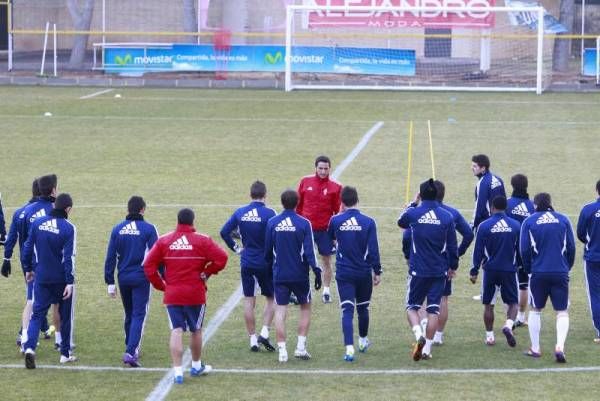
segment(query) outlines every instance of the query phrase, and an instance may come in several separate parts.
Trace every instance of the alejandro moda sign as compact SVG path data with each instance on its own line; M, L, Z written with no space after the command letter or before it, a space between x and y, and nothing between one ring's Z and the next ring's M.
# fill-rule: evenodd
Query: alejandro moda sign
M165 46L131 47L117 47L109 46L104 49L104 70L109 73L138 73L164 71L212 71L225 70L233 72L283 72L285 68L285 47L257 45L232 46L229 52L216 51L212 45L196 45L174 44ZM394 75L409 76L415 75L416 63L414 50L338 47L307 47L294 47L291 59L293 72Z
M309 6L342 6L365 7L443 7L454 8L458 10L407 10L403 11L391 10L358 10L354 9L340 10L314 10L307 11L307 24L309 28L394 28L411 27L434 28L490 28L494 26L495 21L493 13L485 8L495 6L495 0L309 0ZM463 11L458 9L466 7L476 7L482 10Z

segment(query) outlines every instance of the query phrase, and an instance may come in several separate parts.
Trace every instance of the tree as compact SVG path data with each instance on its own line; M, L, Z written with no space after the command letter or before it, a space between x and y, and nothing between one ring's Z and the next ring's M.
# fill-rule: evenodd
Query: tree
M567 39L560 39L560 33L556 38L554 43L553 60L553 71L564 72L568 70L568 65L570 57L571 40ZM562 25L567 28L567 34L572 31L575 11L575 5L574 0L560 0L560 9L559 20Z
M83 0L83 6L80 8L78 0L67 0L67 6L73 21L74 29L78 31L89 31L93 14L95 0ZM89 34L74 35L69 64L70 68L81 68L84 62Z
M183 0L183 18L184 32L197 33L198 31L197 20L197 16L195 8L196 0ZM191 35L186 36L186 41L192 43L196 43L196 37Z

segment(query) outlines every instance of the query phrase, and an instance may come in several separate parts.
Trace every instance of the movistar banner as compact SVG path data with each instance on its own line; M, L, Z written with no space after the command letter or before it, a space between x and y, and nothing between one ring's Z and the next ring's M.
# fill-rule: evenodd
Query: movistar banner
M596 48L586 48L584 51L584 61L583 76L595 76L597 69L597 62L596 58L597 56L597 52Z
M174 44L158 47L109 47L105 48L104 65L105 71L111 73L138 73L158 71L220 71L243 72L253 71L264 72L283 72L285 67L285 48L281 46L266 46L260 45L232 46L229 52L216 51L212 45L196 45ZM293 72L312 72L358 74L400 75L406 76L415 75L416 63L414 50L367 48L329 47L294 47L291 59Z

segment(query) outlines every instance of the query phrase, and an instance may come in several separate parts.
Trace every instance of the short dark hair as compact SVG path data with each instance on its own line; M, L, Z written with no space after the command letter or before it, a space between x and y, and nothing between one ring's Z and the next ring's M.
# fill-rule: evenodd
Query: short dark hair
M486 167L484 168L489 169L491 164L490 165L490 160L488 156L484 154L478 154L473 156L471 160L479 166L482 167Z
M420 188L419 193L422 200L436 200L437 192L437 190L434 184L434 181L431 177L430 179L420 184Z
M45 175L38 178L38 185L40 193L40 196L51 196L52 192L57 186L57 176L54 174L48 174L50 175Z
M599 195L600 195L600 180L598 180L596 184L596 190Z
M497 196L492 199L492 204L493 208L497 210L502 211L506 210L507 206L507 201L506 197L499 195L501 196Z
M341 191L341 202L347 207L351 207L355 206L358 202L359 200L357 191L355 187L349 186L344 186Z
M66 211L66 209L73 206L73 201L69 193L62 193L57 196L55 201L54 204L54 208L58 210L61 210Z
M297 205L299 200L299 196L297 192L295 190L291 189L286 189L281 195L281 202L283 207L287 210L291 210L295 209Z
M32 185L32 196L34 197L38 197L40 196L40 192L38 180L37 178L33 180Z
M145 208L146 204L144 200L141 196L132 196L129 200L127 206L129 215L130 214L139 214L141 210Z
M254 182L253 182L250 188L250 195L251 199L261 199L265 197L267 192L267 190L266 185L262 182L258 180Z
M321 155L317 157L315 161L315 167L317 167L319 163L323 162L328 164L331 168L331 163L330 158L324 155Z
M511 177L511 185L515 191L522 193L526 193L527 192L528 184L528 177L523 174L516 174Z
M434 180L434 185L436 189L437 192L435 201L442 202L444 198L445 194L445 186L442 182L438 180Z
M188 208L184 208L179 211L177 216L178 224L191 225L193 225L195 217L194 211Z
M552 202L551 197L549 193L539 193L535 195L533 202L537 211L542 211L551 210L552 208Z

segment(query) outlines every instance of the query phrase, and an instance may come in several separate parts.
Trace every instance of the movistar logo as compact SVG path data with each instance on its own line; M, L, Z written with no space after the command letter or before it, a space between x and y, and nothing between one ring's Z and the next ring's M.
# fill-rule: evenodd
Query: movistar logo
M132 63L132 58L131 54L126 54L126 55L122 57L117 55L116 57L115 55L115 63L118 65L125 65L131 63Z
M267 64L276 64L282 61L283 59L283 57L282 52L278 51L274 55L270 53L266 53L264 59Z

